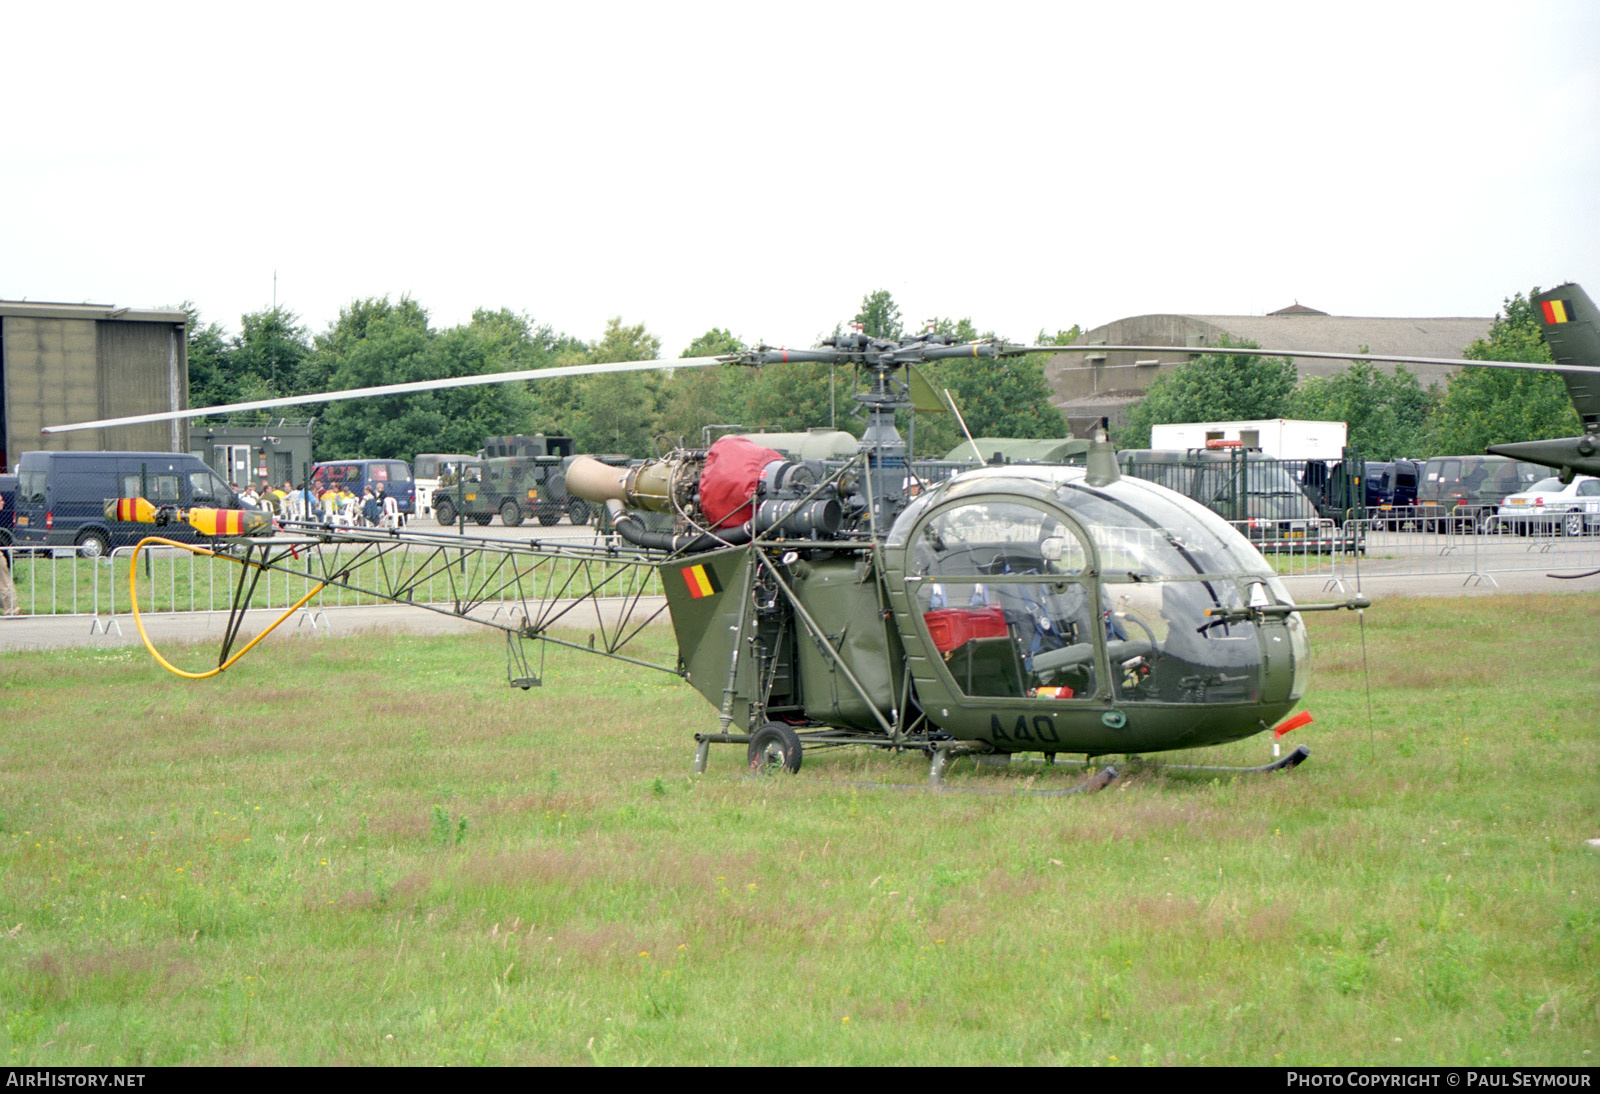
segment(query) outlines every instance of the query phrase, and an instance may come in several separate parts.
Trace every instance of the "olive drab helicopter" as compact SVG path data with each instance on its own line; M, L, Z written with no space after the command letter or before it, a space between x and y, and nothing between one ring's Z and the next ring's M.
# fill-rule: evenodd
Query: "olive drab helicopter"
M87 428L456 386L636 369L821 362L854 366L866 381L855 395L868 423L853 460L797 460L738 435L623 469L580 457L569 467L567 490L608 510L616 535L603 542L509 542L418 531L360 530L286 521L280 533L218 540L217 553L243 565L218 665L211 676L243 656L230 653L256 582L268 570L304 575L315 588L345 588L472 620L505 633L509 682L524 689L541 682L526 643L587 649L571 627L593 627L587 650L681 676L717 710L718 731L698 733L694 770L705 771L711 743L744 745L749 763L798 771L806 751L852 744L923 753L934 785L951 759L964 755L1007 759L1014 753L1094 757L1192 749L1290 729L1310 719L1306 713L1284 720L1303 701L1310 651L1301 612L1366 608L1366 598L1297 606L1272 567L1244 536L1201 504L1153 483L1119 475L1111 444L1099 433L1083 467L1014 465L976 469L939 482L924 481L895 425L896 411L943 408L916 365L960 357L992 358L1060 349L990 340L958 344L937 334L892 341L851 332L809 349L760 348L722 357L579 366L404 384L53 427ZM676 662L661 665L638 655L629 643L665 611L678 641ZM156 524L207 517L145 506L140 517ZM1237 352L1383 360L1414 358L1254 349ZM470 577L455 562L468 543L489 560ZM418 592L439 578L450 582L449 603L424 602ZM1303 747L1262 767L1206 770L1267 771L1295 765L1309 752ZM644 571L659 577L660 597L645 596ZM650 527L648 513L671 517L671 530ZM206 550L154 537L146 542ZM512 614L479 611L510 603Z

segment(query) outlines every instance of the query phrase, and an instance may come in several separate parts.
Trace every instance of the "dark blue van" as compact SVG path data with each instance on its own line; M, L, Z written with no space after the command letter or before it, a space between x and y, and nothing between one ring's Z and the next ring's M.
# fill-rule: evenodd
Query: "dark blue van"
M15 499L18 480L15 474L0 475L0 500L3 500L3 508L0 508L0 548L9 547L13 541L12 531L15 519Z
M27 452L18 463L12 536L17 544L47 547L76 547L84 557L100 557L117 547L130 545L155 532L151 525L107 520L103 510L108 499L142 496L155 505L239 509L246 508L230 486L199 458L186 454L150 452ZM204 538L188 525L166 525L160 532L164 537L186 542L199 542Z
M395 498L400 512L407 516L414 515L416 510L415 488L411 468L405 461L396 459L359 459L332 461L314 464L311 473L312 489L319 496L331 487L343 487L360 499L367 487L373 488L374 493L381 484L386 494Z

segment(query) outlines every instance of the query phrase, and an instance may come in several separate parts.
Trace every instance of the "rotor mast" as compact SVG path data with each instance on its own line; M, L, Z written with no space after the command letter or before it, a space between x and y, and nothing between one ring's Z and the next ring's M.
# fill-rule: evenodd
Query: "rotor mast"
M867 423L857 449L865 456L874 508L873 519L885 528L905 502L905 469L910 455L895 421L896 411L913 408L910 385L896 375L904 366L954 358L996 358L1020 352L1020 348L996 341L958 343L951 335L925 334L898 341L853 332L833 335L812 349L785 349L761 346L732 358L735 363L757 366L790 362L808 362L851 365L867 373L868 388L851 396L865 411Z

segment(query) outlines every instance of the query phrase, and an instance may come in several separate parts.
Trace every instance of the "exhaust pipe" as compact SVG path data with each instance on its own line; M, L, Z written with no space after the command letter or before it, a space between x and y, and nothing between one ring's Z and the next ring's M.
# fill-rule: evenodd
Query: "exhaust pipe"
M570 494L597 504L618 501L629 507L665 513L672 512L673 465L661 460L649 461L636 467L622 468L611 466L587 456L578 456L571 461L566 472L566 489Z

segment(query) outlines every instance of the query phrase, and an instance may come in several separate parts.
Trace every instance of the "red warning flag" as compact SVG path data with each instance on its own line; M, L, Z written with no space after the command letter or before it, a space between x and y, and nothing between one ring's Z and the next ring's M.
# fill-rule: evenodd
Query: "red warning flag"
M1274 740L1278 739L1297 728L1309 723L1314 719L1308 710L1303 710L1274 729Z

